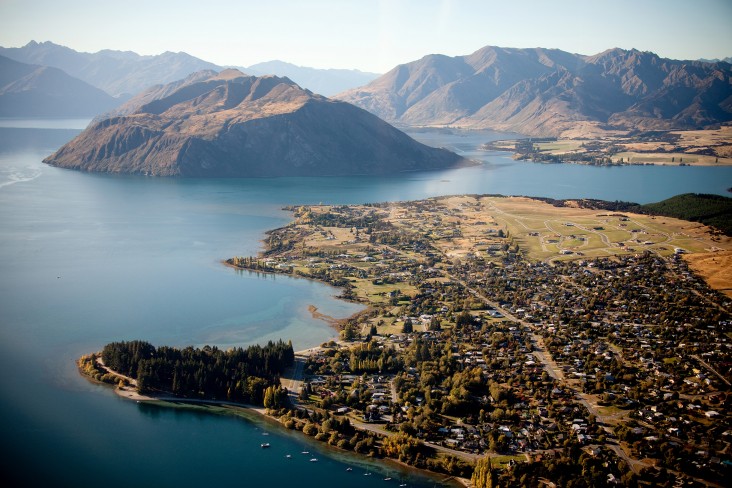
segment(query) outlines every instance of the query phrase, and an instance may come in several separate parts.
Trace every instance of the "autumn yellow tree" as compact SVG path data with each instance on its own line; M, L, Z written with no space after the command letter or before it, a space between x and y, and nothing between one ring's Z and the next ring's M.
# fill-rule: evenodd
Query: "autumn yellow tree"
M492 468L490 456L478 459L476 463L471 480L475 488L492 488L494 485L494 474Z

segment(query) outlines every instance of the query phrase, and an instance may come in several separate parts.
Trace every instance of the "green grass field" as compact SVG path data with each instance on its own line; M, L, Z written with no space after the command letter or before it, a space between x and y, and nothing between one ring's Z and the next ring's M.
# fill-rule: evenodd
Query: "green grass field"
M581 148L583 141L575 140L560 140L560 141L536 143L535 146L542 152L547 152L553 154L560 154L575 151Z

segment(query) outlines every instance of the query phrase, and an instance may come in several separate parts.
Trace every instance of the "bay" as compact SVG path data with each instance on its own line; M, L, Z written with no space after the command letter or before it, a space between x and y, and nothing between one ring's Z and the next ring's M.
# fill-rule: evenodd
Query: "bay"
M335 335L329 325L312 318L307 309L310 304L329 316L346 317L361 309L358 305L333 299L338 290L303 279L239 272L223 266L220 260L236 255L256 254L266 230L286 224L290 216L281 208L291 204L348 203L406 200L461 193L493 193L571 198L581 197L649 202L690 191L723 194L732 183L732 172L729 168L645 167L600 168L571 165L541 165L514 161L506 154L477 151L478 144L507 135L485 132L414 131L411 135L427 143L451 148L484 164L469 168L383 177L246 179L226 180L169 179L84 173L43 166L41 160L79 132L85 121L0 122L0 365L4 374L0 384L1 437L9 479L22 486L53 485L65 487L97 482L109 486L151 485L176 486L273 484L321 485L372 486L383 480L345 471L345 466L360 463L358 469L409 481L410 486L427 486L435 480L326 450L298 436L258 421L137 405L117 398L110 389L89 383L77 374L74 359L111 341L135 339L178 346L213 344L223 348L283 338L292 340L297 350L317 345ZM319 463L309 463L295 455L305 450L318 453ZM263 451L258 446L266 429L272 449ZM288 452L293 454L292 464L286 464Z

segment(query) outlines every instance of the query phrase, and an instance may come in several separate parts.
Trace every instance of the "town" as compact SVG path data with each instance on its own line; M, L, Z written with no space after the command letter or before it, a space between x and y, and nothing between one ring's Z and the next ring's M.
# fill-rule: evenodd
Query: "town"
M472 463L486 456L507 485L537 478L558 466L592 486L619 484L631 486L685 478L689 483L720 484L732 464L730 413L730 297L712 289L687 266L686 253L730 251L730 239L704 233L700 225L666 218L614 213L520 198L464 196L409 202L352 206L295 206L295 222L270 232L261 256L229 259L231 265L257 272L285 273L320 280L342 288L342 298L362 302L369 308L342 323L341 339L298 356L294 374L283 380L296 404L325 418L346 418L356 428L403 441L394 458L423 467L419 446L428 446L435 457L446 456Z

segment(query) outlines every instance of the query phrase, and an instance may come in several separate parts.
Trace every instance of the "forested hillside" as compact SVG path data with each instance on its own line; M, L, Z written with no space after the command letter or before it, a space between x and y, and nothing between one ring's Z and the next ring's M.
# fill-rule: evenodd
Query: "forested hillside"
M732 236L732 198L719 195L686 193L686 194L678 195L660 202L643 205L640 208L643 213L673 217L696 222L700 222L714 227L722 231L725 235Z

